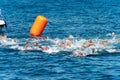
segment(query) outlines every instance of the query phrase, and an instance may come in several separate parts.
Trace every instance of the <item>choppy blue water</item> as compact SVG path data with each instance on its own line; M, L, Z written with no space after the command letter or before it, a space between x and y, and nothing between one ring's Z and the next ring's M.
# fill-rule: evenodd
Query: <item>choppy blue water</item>
M119 29L120 31L120 0L0 0L0 7L2 10L2 14L4 17L6 21L8 26L7 30L7 34L8 38L15 38L22 41L23 40L30 37L29 32L34 20L38 15L42 15L48 18L49 22L46 27L43 34L44 36L48 36L52 39L57 38L63 38L68 36L71 35L81 38L91 39L92 38L104 38L107 33L115 32L116 34L120 34ZM119 80L120 78L120 52L118 52L110 54L106 52L102 54L90 56L80 57L71 56L72 52L60 52L56 54L48 54L44 52L35 50L33 51L23 51L10 49L3 45L1 46L0 47L0 80Z

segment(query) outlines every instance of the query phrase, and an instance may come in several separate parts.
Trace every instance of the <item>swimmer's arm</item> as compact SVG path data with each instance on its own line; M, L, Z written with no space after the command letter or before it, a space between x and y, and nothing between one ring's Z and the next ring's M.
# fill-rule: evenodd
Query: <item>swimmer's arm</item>
M33 47L33 45L31 44L27 44L23 47L25 48L29 47Z
M39 48L43 50L45 49L41 46L38 46L38 48Z
M89 48L91 46L95 46L95 44L91 43L90 44L84 45L81 46L84 48Z

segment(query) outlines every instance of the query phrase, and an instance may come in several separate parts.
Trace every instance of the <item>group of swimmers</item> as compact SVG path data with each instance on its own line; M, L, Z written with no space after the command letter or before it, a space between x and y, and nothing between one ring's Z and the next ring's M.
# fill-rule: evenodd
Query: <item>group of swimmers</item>
M108 40L109 39L102 39L104 40L98 39L93 39L85 40L87 39L74 40L73 36L67 37L69 38L64 38L64 39L60 41L56 41L56 43L55 44L59 46L61 48L65 49L69 49L69 48L73 50L73 55L76 56L87 56L85 55L91 52L93 54L101 51L101 50L109 48L111 46L112 49L114 42L119 43L120 42L120 38L115 39L115 34L113 33L110 34L106 36L110 36L113 38ZM89 48L89 51L87 51L88 50ZM86 50L87 52L86 54Z
M104 49L108 48L108 44L110 44L112 43L108 40L107 39L103 40L97 39L98 40L94 39L88 39L90 40L82 39L79 40L75 39L71 34L69 37L62 39L55 39L49 40L54 46L55 47L60 50L62 51L69 50L73 52L71 53L75 56L86 56L86 54L91 52L91 53L95 53L100 51L100 49ZM40 41L41 40L35 41L34 40L36 39L32 38L27 38L26 41L26 43L22 46L24 50L27 50L28 48L40 50L45 51L52 49L53 46L51 45L42 45ZM8 40L8 39L6 35L2 36L0 34L0 39L4 41L5 44ZM11 42L13 42L17 44L18 46L17 39L11 39ZM115 38L115 42L120 42L120 38L116 39ZM116 36L114 35L116 34L111 34L112 37ZM86 49L87 51L88 49L90 50L86 53ZM29 43L27 42L32 41Z

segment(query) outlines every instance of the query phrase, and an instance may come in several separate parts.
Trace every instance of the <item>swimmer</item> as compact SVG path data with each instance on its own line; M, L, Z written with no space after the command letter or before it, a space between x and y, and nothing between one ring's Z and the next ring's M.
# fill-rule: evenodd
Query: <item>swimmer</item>
M72 42L64 42L66 43L58 44L59 47L66 49L64 48L68 48L72 47L73 43L72 45Z
M117 42L120 42L120 38L119 39L118 37Z
M106 36L109 36L114 37L115 35L115 33L113 32L111 33L106 34Z
M25 40L29 40L27 41L33 40L33 38L28 38Z
M32 49L33 45L31 44L27 44L23 47L26 49L29 47L31 47Z
M67 46L71 47L72 43L71 41L68 41L64 44Z
M34 42L34 46L35 46L40 49L43 50L48 50L50 48L48 46L44 46L46 47L39 45L38 46L39 42Z
M34 45L37 46L38 46L39 42L34 42Z
M0 39L4 41L2 42L7 42L7 36L5 34L4 36L0 35Z
M78 51L75 51L74 53L73 51L73 55L79 57L85 56L82 52Z
M31 48L37 48L43 50L48 50L50 48L48 46L44 46L46 47L38 45L26 44L24 47L24 49Z
M66 44L62 43L63 44L59 44L58 46L65 49L66 48Z
M41 46L36 46L42 50L43 50L45 49Z
M85 44L82 45L82 48L88 48L92 46L96 46L95 45L92 40L88 40Z
M95 46L95 44L89 43L86 45L82 45L83 48L88 48L92 46Z
M17 39L13 39L14 42L17 42Z
M62 43L58 43L58 46L64 48L64 49L67 48L72 48L73 46L73 41L72 43L73 38L71 37L66 38L62 39L65 41Z
M7 40L7 36L5 34L4 36L0 35L0 39L4 39Z
M12 39L11 42L17 43L17 39Z
M48 50L50 48L47 46L42 47L44 46L39 46L37 47L43 50Z
M108 41L107 40L103 40L98 43L103 46L105 49L108 43Z
M113 38L115 35L115 33L113 31L111 35Z

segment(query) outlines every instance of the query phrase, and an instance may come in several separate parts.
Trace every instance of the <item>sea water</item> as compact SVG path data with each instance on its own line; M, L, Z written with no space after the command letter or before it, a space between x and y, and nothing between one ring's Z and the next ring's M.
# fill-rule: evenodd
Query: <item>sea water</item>
M119 7L120 1L118 0L63 0L28 0L30 1L24 0L0 0L0 9L2 9L2 14L7 23L8 27L4 29L8 38L8 42L3 39L0 40L0 80L119 80L120 72L119 65L120 59L120 52L119 48L120 48L119 44L111 37L107 36L108 34L115 33L116 35L116 39L120 37L119 35L120 23L120 5ZM88 40L90 39L99 41L107 39L110 43L105 50L101 50L97 54L92 53L91 50L87 49L83 52L87 52L85 57L77 57L72 54L74 50L80 50L79 40ZM43 39L39 39L27 40L27 38L30 38L29 31L37 15L42 15L48 18L49 21L42 35L49 38ZM68 37L71 35L73 36L74 48L61 49L54 43L62 42L64 38ZM26 49L23 47L27 44L32 44L36 42L39 42L39 45L46 46L50 46L50 50L42 50L35 47L29 47ZM15 43L14 38L16 41Z

